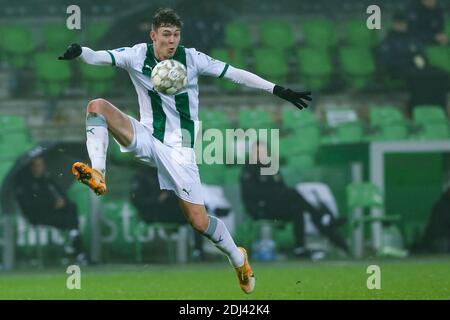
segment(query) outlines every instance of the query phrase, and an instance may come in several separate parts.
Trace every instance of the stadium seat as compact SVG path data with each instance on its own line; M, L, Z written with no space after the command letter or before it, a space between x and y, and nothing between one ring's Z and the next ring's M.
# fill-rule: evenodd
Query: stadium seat
M369 83L375 71L375 65L373 57L369 49L364 48L350 47L342 47L339 52L341 65L345 75L347 81L353 89L362 89L366 87Z
M448 118L442 107L434 105L422 105L418 106L415 106L413 110L413 119L415 123L421 125L429 123L433 123L448 122Z
M370 109L370 123L372 128L377 132L369 138L373 141L384 140L400 140L407 139L408 135L408 128L403 114L398 108L394 107L375 107Z
M38 87L44 90L45 93L53 97L61 95L66 87L70 80L71 74L70 65L66 63L63 63L55 58L54 54L50 53L39 53L35 55L35 69Z
M241 50L242 49L248 49L252 47L252 41L253 37L252 36L247 22L239 22L235 21L226 25L224 31L224 42L227 47Z
M318 126L319 122L317 118L313 112L306 110L299 112L294 108L289 107L283 110L281 115L283 128L286 129L295 130L300 129L300 131L303 127L310 126Z
M288 49L292 48L295 44L295 35L293 32L292 25L285 21L262 21L259 26L261 45L268 48L272 48L280 50Z
M325 50L321 49L307 48L303 48L298 51L298 58L299 74L301 78L305 80L305 83L307 87L314 91L323 89L327 85L329 81L330 76L333 70L332 62L329 53Z
M288 75L289 68L286 56L282 51L275 49L259 48L254 50L255 64L255 68L257 73L268 80L272 82L285 83Z
M426 53L428 60L430 64L431 65L443 70L450 72L450 47L448 46L431 46L426 48Z
M58 52L62 52L72 43L79 42L81 34L79 30L71 30L67 29L65 20L58 23L51 23L43 26L42 32L43 36L43 41L45 48L49 51Z
M24 25L9 25L9 26L2 28L2 47L5 53L7 61L17 68L22 68L28 65L30 55L33 53L36 47L36 44L33 37L31 28Z
M81 75L82 75L83 86L87 88L90 94L94 95L99 96L107 92L112 86L115 74L116 74L114 68L110 67L103 67L95 66L84 64L80 64Z
M110 28L110 23L106 21L94 21L96 22L92 22L88 23L87 30L86 38L87 42L90 46L95 47L98 45L98 41L105 35L108 30L109 26Z
M260 109L253 109L243 108L238 111L238 127L245 129L252 128L256 129L273 128L274 124L271 114L267 111Z
M1 115L0 118L0 132L7 131L21 130L26 128L26 125L25 120L23 117L15 115Z
M313 155L317 152L320 145L320 129L316 126L307 126L309 127L304 127L299 131L284 137L280 138L280 156L285 159L289 160L290 157L298 155Z
M354 19L347 22L345 26L346 32L346 36L347 44L351 46L359 47L368 48L374 47L377 43L378 40L376 36L380 33L375 30L371 30L367 28L366 23L366 18L363 19Z
M444 139L448 139L450 136L449 121L447 116L445 112L442 107L438 106L430 105L423 105L421 106L416 106L413 110L413 119L415 124L419 127L419 131L416 136L416 138L424 140Z
M223 185L225 184L225 180L226 168L224 164L207 164L203 163L198 165L202 184L213 185Z
M337 41L337 38L334 24L330 20L318 19L313 20L305 21L302 26L304 42L307 47L315 48L320 49L327 49L336 45Z
M204 108L202 109L201 109L199 113L199 118L201 122L202 120L202 129L203 131L207 129L213 128L221 130L224 130L228 128L232 128L230 120L227 115L224 111L220 111L210 110Z
M246 69L246 65L244 57L241 50L234 49L222 49L216 48L211 51L210 56L216 59L220 60L233 66L233 67ZM241 87L240 86L228 80L224 79L220 79L217 82L221 87L227 90L235 90Z
M346 189L347 201L347 207L350 212L352 212L349 216L351 219L351 227L353 235L353 249L356 257L361 257L364 252L364 248L365 238L364 233L366 223L379 222L383 224L390 224L397 223L400 219L400 215L386 215L384 211L384 200L380 188L369 182L356 182L348 185ZM364 209L375 209L375 208L382 210L382 215L376 217L364 215ZM395 253L402 257L408 253L398 248ZM383 244L377 253L378 254L382 255L384 251Z

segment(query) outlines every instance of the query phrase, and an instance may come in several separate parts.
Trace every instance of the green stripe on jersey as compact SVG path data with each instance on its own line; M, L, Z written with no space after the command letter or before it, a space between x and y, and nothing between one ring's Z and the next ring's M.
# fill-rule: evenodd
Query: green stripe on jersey
M163 110L162 106L162 102L161 98L157 92L149 90L148 93L151 99L151 103L153 114L153 136L159 140L164 144L164 137L166 121L166 115Z
M112 66L116 66L116 63L114 55L109 51L107 51L111 57L112 61Z
M194 123L190 116L189 101L188 93L184 92L175 96L175 100L176 108L180 115L180 121L182 132L182 147L188 147L193 148L194 144Z
M226 64L222 72L219 76L219 78L222 78L225 74L229 66L229 64Z

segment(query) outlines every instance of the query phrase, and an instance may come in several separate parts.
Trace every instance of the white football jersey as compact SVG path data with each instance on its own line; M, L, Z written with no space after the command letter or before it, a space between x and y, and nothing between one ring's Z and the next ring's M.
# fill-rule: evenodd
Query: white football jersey
M172 59L176 60L184 64L187 70L188 81L185 90L175 96L165 95L154 90L150 77L152 70L159 61L154 56L153 44L142 43L135 46L106 51L111 55L113 65L127 70L134 85L137 93L140 110L140 122L153 130L153 136L165 144L171 146L193 147L199 129L198 110L199 106L198 91L198 79L199 75L218 77L223 77L228 68L228 64L214 59L203 53L197 51L193 48L178 47Z

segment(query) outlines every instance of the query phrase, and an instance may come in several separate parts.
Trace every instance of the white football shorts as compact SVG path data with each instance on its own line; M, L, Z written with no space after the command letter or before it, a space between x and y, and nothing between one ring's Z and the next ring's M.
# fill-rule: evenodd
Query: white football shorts
M143 163L157 168L160 189L173 190L178 197L188 202L196 204L204 205L202 189L198 167L195 160L195 153L193 148L183 147L172 147L164 144L152 135L152 129L144 125L129 115L134 131L134 137L132 143L127 147L122 146L116 141L119 144L121 152L129 152L133 153L137 160Z

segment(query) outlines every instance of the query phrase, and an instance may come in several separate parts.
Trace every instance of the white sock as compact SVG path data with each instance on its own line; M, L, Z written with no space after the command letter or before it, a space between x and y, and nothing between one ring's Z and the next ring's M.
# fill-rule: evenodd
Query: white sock
M106 168L106 158L109 138L106 120L103 115L97 113L89 112L86 118L86 135L87 137L86 144L92 167L93 168L105 174Z
M207 230L202 234L206 237L213 242L216 247L226 254L231 264L235 267L241 267L244 263L244 256L242 252L238 249L232 237L224 223L219 219L213 216L209 216L209 222Z

